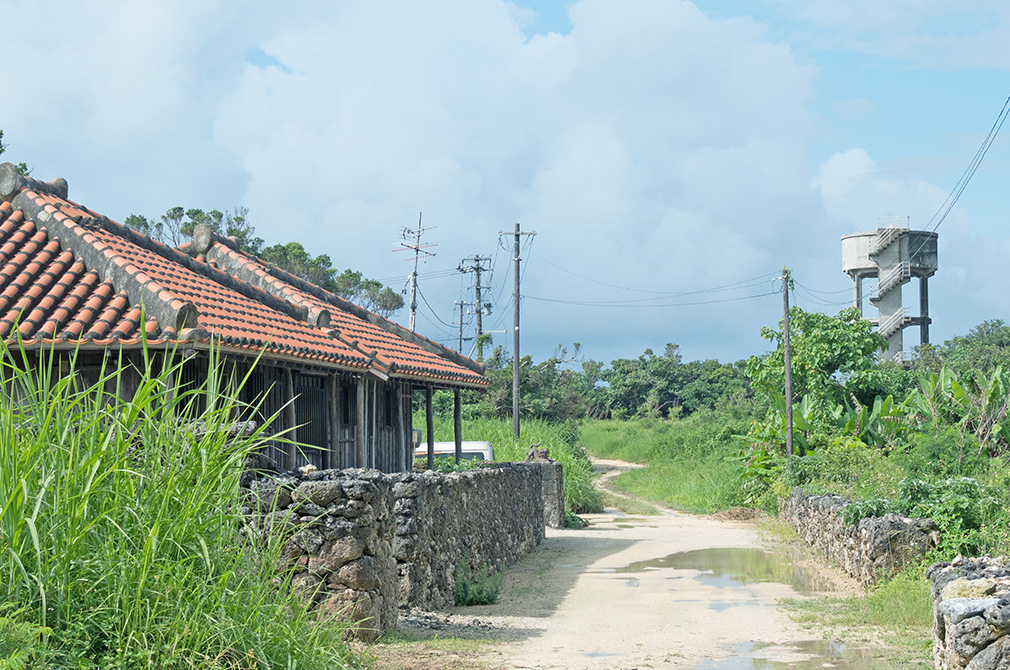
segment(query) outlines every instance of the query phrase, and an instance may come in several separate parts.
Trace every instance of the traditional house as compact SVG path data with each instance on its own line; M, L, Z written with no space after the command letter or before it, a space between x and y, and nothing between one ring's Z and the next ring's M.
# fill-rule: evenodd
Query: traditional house
M69 200L66 181L59 179L45 183L20 175L11 163L0 164L0 338L9 345L19 340L29 352L45 348L77 353L77 373L87 381L96 381L106 355L124 362L117 385L120 393L131 393L144 346L160 355L185 357L178 384L198 383L208 372L208 355L212 348L240 374L250 374L242 392L246 401L262 400L262 416L280 415L272 426L307 447L300 449L278 440L266 455L278 466L292 469L308 462L320 468L371 467L390 472L408 469L413 462L412 393L426 391L430 426L431 393L435 389L454 389L458 416L460 389L484 389L488 383L478 363L241 251L233 242L198 226L192 242L177 248L166 246Z

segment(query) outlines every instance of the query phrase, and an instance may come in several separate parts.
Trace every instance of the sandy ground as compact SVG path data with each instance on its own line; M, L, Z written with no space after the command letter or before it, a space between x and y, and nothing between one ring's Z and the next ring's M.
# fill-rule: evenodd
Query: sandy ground
M752 521L738 521L684 514L672 509L660 509L660 516L628 517L615 510L588 516L590 527L579 530L549 530L542 545L507 573L502 595L497 605L451 609L443 613L401 612L400 630L426 636L456 636L496 641L478 651L432 658L418 665L405 663L399 667L424 668L449 667L513 668L522 670L705 667L719 667L722 660L746 654L770 660L793 661L798 651L791 644L817 636L793 623L777 604L778 599L800 595L790 586L780 583L729 579L700 566L676 567L677 560L687 552L723 548L762 549L768 544ZM806 587L821 591L848 591L857 587L844 576L822 564ZM630 464L600 462L604 482Z

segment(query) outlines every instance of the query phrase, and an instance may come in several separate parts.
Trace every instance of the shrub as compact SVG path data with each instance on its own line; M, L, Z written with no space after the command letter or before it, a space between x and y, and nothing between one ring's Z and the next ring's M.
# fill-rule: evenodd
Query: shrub
M26 613L24 609L15 611L10 604L0 606L0 670L23 670L34 667L46 667L54 655L49 643L53 630L21 619Z
M500 592L502 577L501 573L490 573L486 566L482 566L479 570L475 571L471 568L468 561L464 561L456 568L453 593L454 599L454 604L459 606L486 605L496 603Z

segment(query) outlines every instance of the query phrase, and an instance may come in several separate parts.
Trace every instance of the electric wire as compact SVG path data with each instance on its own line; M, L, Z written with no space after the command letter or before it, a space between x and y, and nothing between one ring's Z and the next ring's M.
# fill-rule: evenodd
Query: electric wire
M776 290L757 294L713 300L673 303L657 305L653 304L649 305L635 305L623 303L596 303L585 301L572 301L547 298L536 296L523 296L533 300L560 304L565 304L581 306L618 307L650 307L659 308L702 305L724 303L759 298L774 295L779 295L780 291Z
M634 292L658 294L662 296L674 296L691 295L696 293L712 291L730 290L738 285L762 279L779 274L779 271L772 272L748 279L694 292L685 292L663 291L628 287L606 282L580 274L562 267L539 255L531 252L531 255L535 256L541 260L562 271L582 279L613 288Z
M644 304L660 300L706 294L742 290L776 282L778 280L773 278L744 284L740 284L731 288L714 288L683 292L661 296L646 298L626 300L600 301L563 301L569 304L580 304L590 306L625 306L660 307L671 306L671 304ZM706 304L703 302L682 303L685 304Z
M419 286L416 293L422 298L422 300L436 320L444 326L451 328L456 328L456 325L447 323L440 318L435 312L435 311L428 302L422 291L421 291Z
M804 285L794 279L794 284L812 293L819 294L831 295L851 292L851 288L844 289L833 291L826 291L814 289Z
M952 190L925 226L931 232L935 232L946 218L971 180L995 139L999 133L1010 111L1010 96L1008 96L992 127L982 142L976 153ZM911 258L918 254L926 244L929 239L924 239L917 249L911 255Z

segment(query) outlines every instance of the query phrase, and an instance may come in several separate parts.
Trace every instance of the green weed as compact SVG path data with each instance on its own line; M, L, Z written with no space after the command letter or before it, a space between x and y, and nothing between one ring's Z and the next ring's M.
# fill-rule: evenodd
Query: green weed
M740 505L744 501L739 479L740 466L729 458L739 451L732 435L746 431L746 421L728 413L699 411L686 418L670 420L604 421L587 422L582 426L581 438L587 449L596 456L646 464L650 467L626 471L610 482L614 487L635 496L687 511L709 513Z
M850 630L868 627L880 634L886 642L902 649L905 653L924 657L928 655L932 617L932 601L923 566L917 565L909 568L863 594L853 596L783 601L793 612L796 620L822 628L836 628Z
M571 512L565 511L564 527L568 529L581 529L587 527L590 523L586 520Z
M479 570L474 571L466 560L455 571L453 594L454 598L454 604L458 606L489 605L497 602L501 588L502 578L502 573L490 573L486 566L482 566Z
M18 622L53 631L44 641L53 668L201 668L348 667L354 660L342 640L345 626L318 623L290 591L278 583L273 560L281 546L275 541L251 542L242 533L239 480L249 454L265 444L262 425L250 435L228 437L228 430L243 410L220 374L218 360L211 360L209 378L197 388L176 388L180 365L163 365L146 353L133 398L125 401L106 391L122 384L114 358L97 383L83 389L73 367L59 375L60 365L43 354L40 364L7 349L0 357L0 508L0 535L5 543L0 558L0 600L19 608Z

